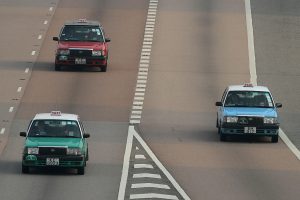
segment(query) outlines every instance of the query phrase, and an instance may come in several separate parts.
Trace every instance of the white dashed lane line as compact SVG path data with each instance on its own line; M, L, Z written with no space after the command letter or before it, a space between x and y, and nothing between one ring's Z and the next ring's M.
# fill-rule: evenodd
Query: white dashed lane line
M5 132L5 128L1 128L0 134L4 134Z
M32 51L31 54L33 57L36 53L36 51Z
M43 24L46 25L48 24L48 21L46 19Z
M9 110L10 114L12 111L13 113L14 107L10 107Z
M21 92L22 88L23 87L18 87L17 92Z

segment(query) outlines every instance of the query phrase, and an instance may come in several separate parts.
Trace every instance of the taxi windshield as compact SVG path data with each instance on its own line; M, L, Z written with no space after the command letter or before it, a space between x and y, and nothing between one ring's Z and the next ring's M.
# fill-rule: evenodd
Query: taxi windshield
M81 138L80 129L77 122L72 120L34 120L31 125L29 130L28 137L62 137L67 138L65 137L76 138Z
M274 107L273 102L271 96L269 92L253 91L230 91L227 95L224 106L227 107L253 107L270 108Z
M60 36L60 40L63 41L83 41L100 42L104 42L104 39L101 31L99 27L99 26L78 25L77 25L66 25L63 29Z

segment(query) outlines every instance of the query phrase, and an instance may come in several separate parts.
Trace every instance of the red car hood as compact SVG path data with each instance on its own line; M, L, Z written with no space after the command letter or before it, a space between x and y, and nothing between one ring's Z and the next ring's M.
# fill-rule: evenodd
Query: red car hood
M58 45L58 48L61 49L76 48L89 49L98 50L106 48L104 47L104 43L100 42L81 42L75 41L77 42L71 41L67 41L69 42L64 41L60 41Z

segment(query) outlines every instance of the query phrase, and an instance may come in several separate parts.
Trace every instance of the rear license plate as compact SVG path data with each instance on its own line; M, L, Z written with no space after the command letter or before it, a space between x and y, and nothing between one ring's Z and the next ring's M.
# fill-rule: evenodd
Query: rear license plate
M51 166L58 166L59 164L59 158L46 158L46 165Z
M75 64L81 65L86 64L86 58L75 58Z
M244 127L244 133L256 133L256 127Z

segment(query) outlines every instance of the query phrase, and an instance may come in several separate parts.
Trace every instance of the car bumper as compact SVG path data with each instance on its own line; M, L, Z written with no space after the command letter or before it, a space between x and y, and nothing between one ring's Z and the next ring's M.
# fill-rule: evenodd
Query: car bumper
M84 57L80 59L85 59L85 62L83 63L76 63L75 60L78 57L66 56L57 55L55 59L55 63L56 65L67 66L92 66L90 67L97 66L102 66L107 65L107 57L103 56L97 57Z
M24 166L33 167L59 167L64 168L81 167L85 166L85 160L83 155L79 156L48 156L30 155L23 155L22 163ZM46 163L46 159L48 158L58 158L59 160L59 164L57 165L47 165Z
M241 126L227 125L223 125L221 128L221 132L222 134L231 135L245 135L262 136L275 136L279 134L279 126L277 125L264 126L256 127L255 126L256 130L254 133L249 133L245 132L245 127L247 126Z

